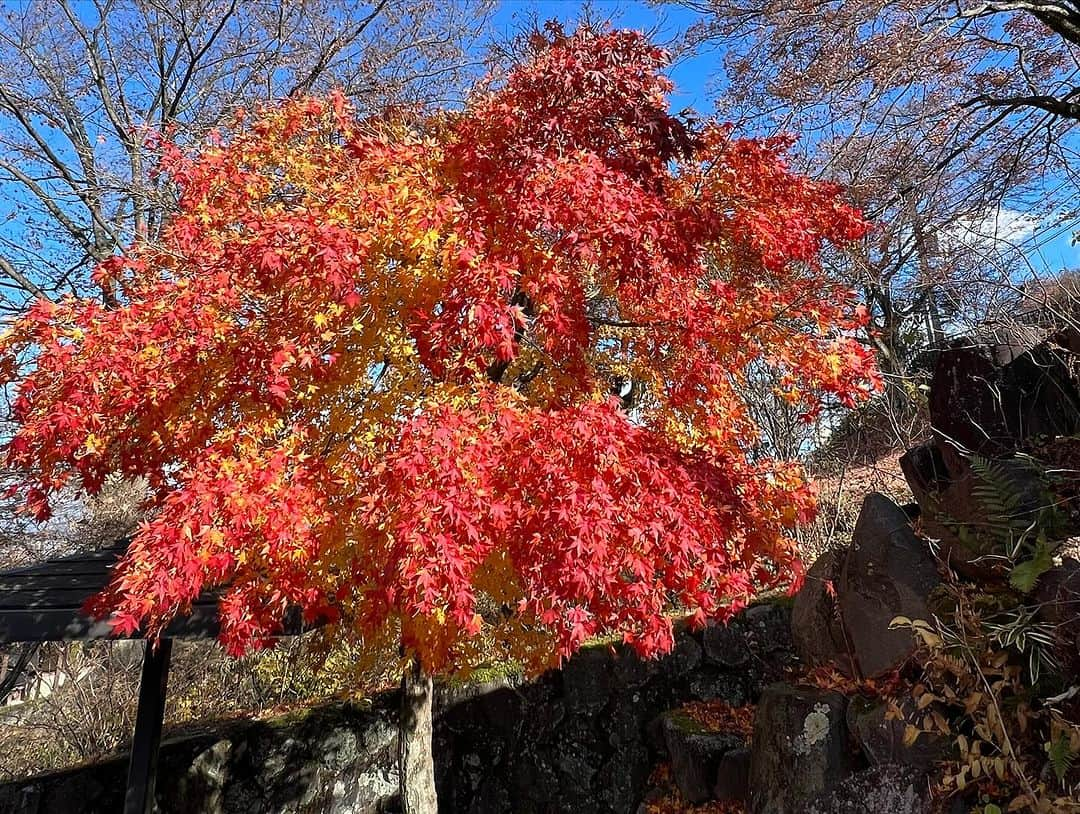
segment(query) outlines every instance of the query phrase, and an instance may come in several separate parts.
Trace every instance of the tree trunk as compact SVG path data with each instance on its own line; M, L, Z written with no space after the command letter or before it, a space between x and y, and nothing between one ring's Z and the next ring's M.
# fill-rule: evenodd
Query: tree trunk
M402 681L402 692L399 727L400 792L403 814L437 814L438 808L434 777L434 768L432 748L433 706L433 684L431 676L423 671L418 660L414 658L406 669Z

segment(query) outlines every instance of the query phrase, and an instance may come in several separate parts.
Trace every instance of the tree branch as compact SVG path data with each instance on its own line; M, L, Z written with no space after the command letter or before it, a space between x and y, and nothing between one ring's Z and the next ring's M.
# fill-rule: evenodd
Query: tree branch
M963 106L973 108L1004 108L1008 110L1014 110L1024 107L1036 108L1069 119L1080 120L1080 104L1068 100L1080 94L1080 88L1074 88L1065 97L1059 98L1047 95L1036 95L1001 97L994 97L986 95L980 95L966 102Z
M12 265L6 258L0 257L0 270L11 279L22 289L34 296L44 299L48 299L44 291ZM4 695L0 693L0 699Z
M375 7L351 32L340 34L332 39L328 46L321 53L305 78L295 83L285 96L290 97L308 93L321 75L327 68L330 62L339 51L360 36L363 32L381 13L389 0L380 0Z

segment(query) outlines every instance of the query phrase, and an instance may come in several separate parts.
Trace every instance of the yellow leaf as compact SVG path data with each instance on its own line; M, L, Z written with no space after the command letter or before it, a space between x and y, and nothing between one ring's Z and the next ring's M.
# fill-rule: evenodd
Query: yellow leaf
M926 693L919 697L917 704L917 709L924 709L935 701L941 700L939 697L931 693Z
M1006 763L1005 759L1001 757L996 757L993 762L994 771L999 780L1005 780L1006 776Z
M924 642L928 647L935 648L939 647L943 644L943 640L937 634L932 632L927 629L917 628L917 631Z
M944 734L950 733L950 728L945 718L937 711L935 710L931 712L931 716L938 731Z

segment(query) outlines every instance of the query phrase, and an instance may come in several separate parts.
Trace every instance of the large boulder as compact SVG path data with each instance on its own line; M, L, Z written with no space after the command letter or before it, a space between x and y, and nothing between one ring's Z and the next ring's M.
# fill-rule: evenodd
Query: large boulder
M721 760L727 753L744 746L743 738L731 733L710 731L682 711L675 710L664 714L662 726L667 750L671 763L673 779L684 799L691 803L700 803L712 799Z
M900 459L901 468L920 507L920 524L924 535L941 542L942 556L958 571L967 578L983 583L1007 579L1007 569L1000 557L996 559L980 558L985 554L1003 554L1008 536L1004 519L994 517L1002 511L988 504L979 493L989 488L994 491L1006 492L1015 505L1012 509L1013 516L1026 524L1037 517L1048 501L1049 480L1028 458L1014 456L989 459L978 472L967 457L959 457L946 466L943 450L951 447L940 442L931 442L906 452ZM1067 525L1054 531L1065 537L1071 533Z
M871 765L897 764L925 770L945 757L949 742L941 736L922 732L913 744L904 744L904 738L907 722L913 710L910 703L902 702L899 717L889 716L889 704L881 699L869 699L859 696L850 699L846 714L848 730L860 746L864 756Z
M802 662L809 666L833 665L850 676L854 673L849 654L837 599L836 588L839 583L843 560L843 552L834 549L822 553L808 571L803 584L795 598L792 611L791 628L795 650Z
M896 616L929 619L928 597L940 582L936 562L926 542L914 533L907 514L891 500L873 492L865 498L841 574L838 590L841 613L857 664L865 677L881 675L903 664L913 654L914 644L909 630L890 630L890 623Z
M932 809L929 782L925 773L911 767L887 764L869 768L856 773L832 790L816 800L805 810L807 814L930 814Z
M1002 365L991 347L958 342L939 352L931 382L928 403L931 423L938 438L949 443L943 450L950 469L957 449L965 449L993 458L1022 448L1026 440L1038 437L1070 436L1080 432L1080 392L1071 374L1067 354L1057 342L1043 342Z
M928 401L933 440L906 453L899 462L921 510L923 534L941 541L943 557L961 574L980 583L1006 579L1005 567L993 568L981 554L1002 553L1001 534L986 522L991 511L979 498L980 477L972 468L972 454L991 461L998 478L1006 481L1017 505L1012 510L1014 517L1034 516L1046 502L1046 478L1015 455L1027 451L1053 464L1055 444L1060 454L1080 432L1080 382L1077 350L1080 346L1080 331L1066 330L1043 342L1002 345L958 341L937 352ZM1080 510L1070 523L1058 530L1063 538L1080 532Z
M908 450L899 460L900 467L920 509L920 527L923 535L938 542L943 560L965 577L980 582L992 581L996 575L992 567L981 561L968 534L961 540L961 529L974 530L985 516L985 511L974 497L975 478L966 463L958 458L953 467L965 466L954 476L945 463L942 445L936 441L931 441Z
M1053 627L1055 654L1067 681L1074 682L1080 679L1080 561L1070 557L1041 576L1037 585L1034 598L1039 608L1039 620Z
M753 733L750 772L750 813L755 814L801 814L809 803L836 788L851 773L851 756L849 752L845 722L846 699L840 693L797 687L786 684L773 684L765 689L758 704Z
M717 771L716 781L713 792L714 799L725 802L745 803L749 796L750 788L750 768L752 757L751 749L741 747L728 752L721 758Z

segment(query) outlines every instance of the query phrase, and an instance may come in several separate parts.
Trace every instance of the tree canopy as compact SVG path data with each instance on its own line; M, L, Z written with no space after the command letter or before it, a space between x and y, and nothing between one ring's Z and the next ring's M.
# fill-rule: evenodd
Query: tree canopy
M150 479L151 510L96 611L113 613L117 628L155 634L206 587L222 586L223 641L236 653L265 643L291 605L361 638L391 631L430 671L450 665L481 631L530 644L531 653L566 655L592 635L616 633L646 654L669 648L674 603L704 618L734 613L761 588L798 582L800 571L791 531L813 514L813 491L795 464L762 458L742 382L762 367L777 372L783 396L811 416L827 398L852 403L879 385L869 353L853 337L866 314L817 262L824 247L859 239L869 227L833 184L809 180L785 166L788 139L744 140L712 120L690 124L668 113L665 55L638 33L551 29L532 38L529 58L498 81L476 87L462 109L421 116L395 109L361 118L341 95L296 99L246 115L194 155L165 144L161 172L179 191L179 206L154 243L141 242L97 267L95 281L115 292L115 307L90 298L41 301L0 340L6 380L19 382L6 457L31 510L44 519L57 492L72 483L93 493L113 472ZM477 597L491 599L502 612L481 616Z

